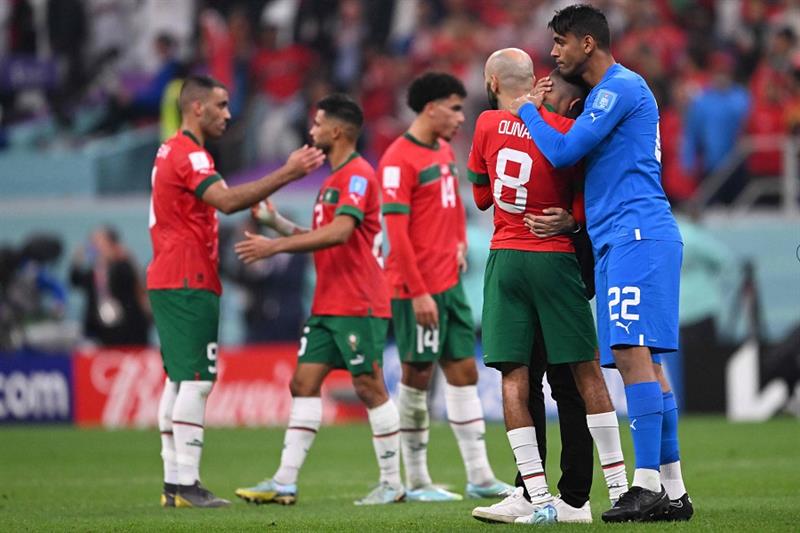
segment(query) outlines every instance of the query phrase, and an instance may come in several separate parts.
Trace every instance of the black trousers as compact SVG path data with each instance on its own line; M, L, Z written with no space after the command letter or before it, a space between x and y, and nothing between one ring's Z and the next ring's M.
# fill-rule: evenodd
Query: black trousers
M585 405L576 386L569 364L548 365L542 348L537 342L529 369L529 378L530 388L528 408L533 419L538 447L543 464L546 458L546 419L542 381L546 371L553 398L557 403L562 448L560 461L561 475L558 486L561 497L566 503L574 507L581 507L589 500L593 471L593 441L587 425ZM514 485L525 488L521 476L518 471ZM541 334L537 334L537 339L542 339ZM529 499L526 488L525 498Z

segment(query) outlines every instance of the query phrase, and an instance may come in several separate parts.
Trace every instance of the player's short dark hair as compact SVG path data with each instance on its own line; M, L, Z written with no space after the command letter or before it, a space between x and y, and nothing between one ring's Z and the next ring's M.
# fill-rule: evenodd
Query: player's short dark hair
M207 75L190 75L185 79L181 89L178 101L180 109L184 109L191 101L204 97L206 93L216 88L221 88L227 90L227 88L224 84L212 77Z
M407 99L407 104L414 112L419 113L422 111L426 104L433 101L447 98L454 94L463 98L467 96L466 90L462 82L455 77L447 73L439 72L427 72L414 80L408 90Z
M610 31L606 17L599 9L587 4L574 4L556 12L554 16L548 24L548 28L552 29L556 34L564 35L571 33L580 39L588 35L592 36L600 49L609 50L611 43Z
M352 98L345 94L339 93L334 93L323 98L317 102L317 108L324 111L327 116L335 118L349 124L353 125L356 129L360 129L363 123L363 113L360 107Z
M572 115L576 117L582 112L584 107L586 98L590 90L583 81L578 77L566 78L557 67L548 74L552 81L560 87L564 92L565 96L571 100L580 99L580 101L568 114L569 118L574 118Z

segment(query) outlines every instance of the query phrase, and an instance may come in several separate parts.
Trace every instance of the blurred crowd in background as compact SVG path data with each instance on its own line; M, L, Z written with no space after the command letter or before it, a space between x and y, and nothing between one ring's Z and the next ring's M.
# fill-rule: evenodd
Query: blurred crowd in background
M232 129L216 151L223 174L282 157L304 140L314 102L332 90L344 91L358 97L367 121L362 150L373 159L407 126L410 116L404 104L404 92L411 78L428 69L444 70L459 76L468 88L467 123L456 143L462 157L468 148L473 120L486 106L482 64L494 49L510 46L522 47L534 58L537 75L544 75L554 66L549 56L553 36L546 26L554 11L572 2L561 0L9 0L0 3L0 102L3 128L45 116L55 117L59 130L49 141L74 142L161 120L164 135L172 134L178 123L174 102L181 76L190 71L207 72L231 88ZM800 0L595 0L608 16L612 30L613 51L617 60L645 76L660 104L665 189L675 204L691 198L701 180L725 164L741 134L757 134L767 141L743 160L729 164L732 177L710 200L729 204L752 176L779 176L782 170L781 146L776 136L797 130L800 123Z
M175 101L184 75L197 72L211 74L229 87L232 119L227 135L211 146L218 167L226 178L281 159L305 141L315 101L334 90L352 94L364 107L365 125L359 149L374 162L414 116L405 104L405 89L415 76L427 70L443 70L458 76L467 86L466 123L453 142L460 164L465 164L475 118L488 106L482 66L492 50L513 46L526 50L534 58L536 76L546 75L554 66L550 56L552 33L546 26L556 10L575 2L568 0L1 0L0 5L0 150L13 150L12 130L37 121L53 124L36 142L37 150L58 147L79 150L92 141L159 124L162 139L176 132L180 121ZM612 48L616 60L645 76L658 101L661 115L663 182L672 204L730 205L752 182L785 175L784 140L800 131L800 0L593 0L606 14L612 30ZM141 284L142 265L135 263L112 227L97 228L86 245L74 253L69 275L75 288L85 292L84 336L103 344L146 343L149 315ZM304 314L299 295L305 291L308 257L283 258L246 268L223 253L222 272L247 288L241 308L247 341L294 339ZM48 269L62 255L57 235L34 235L19 247L0 249L0 321L32 304L55 318L63 314L67 282L55 283ZM0 347L17 345L12 327L5 328ZM24 296L30 287L37 287L45 303ZM118 337L121 328L138 336L134 339ZM264 323L279 324L265 332Z

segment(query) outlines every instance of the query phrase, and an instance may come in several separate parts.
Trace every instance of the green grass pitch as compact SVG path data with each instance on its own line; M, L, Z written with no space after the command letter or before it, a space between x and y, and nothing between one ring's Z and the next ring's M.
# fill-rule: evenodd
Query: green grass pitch
M484 499L440 504L409 503L367 508L354 506L351 501L365 495L378 476L367 425L322 427L300 477L298 504L293 507L248 505L232 496L236 487L250 485L273 472L279 460L283 429L208 429L203 464L203 482L218 494L235 500L231 508L218 510L161 509L158 504L161 482L158 433L154 430L79 430L67 427L16 427L0 429L0 531L243 531L456 531L518 528L527 526L486 525L470 518L472 506L492 503ZM602 529L609 531L800 531L800 425L796 419L781 418L762 424L730 424L720 418L684 418L681 423L682 455L685 478L697 512L689 524L605 525L600 522L600 513L607 508L607 497L598 466L592 494L594 525L552 525L556 531ZM432 426L429 462L433 480L463 492L465 474L452 432L444 423ZM492 464L498 476L509 481L515 469L502 426L491 423L486 432ZM548 471L552 487L558 474L557 426L550 425ZM621 420L629 477L633 458L628 430Z

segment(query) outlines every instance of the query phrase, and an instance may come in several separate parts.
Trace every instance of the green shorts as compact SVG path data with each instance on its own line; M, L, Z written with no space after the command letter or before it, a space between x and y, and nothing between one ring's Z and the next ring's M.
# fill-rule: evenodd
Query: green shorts
M596 358L598 344L593 317L580 274L580 269L574 254L555 252L531 252L512 250L491 250L487 262L484 281L484 301L482 313L482 335L485 365L497 367L501 363L516 363L529 365L538 323L542 332L548 363L555 364L589 361Z
M160 338L161 350L165 371L172 382L193 380L214 381L217 376L217 346L220 306L219 296L209 291L193 289L148 290L155 325Z
M320 363L336 368L347 369L353 376L368 373L373 373L374 369L382 367L382 358L388 327L388 319L372 317L328 316L312 316L306 321L298 352L298 363Z
M393 299L391 303L394 333L401 362L434 362L440 358L451 359L462 359L475 356L475 330L470 307L468 303L460 280L453 288L432 296L437 306L439 317L439 327L435 329L426 329L417 324L411 299Z

